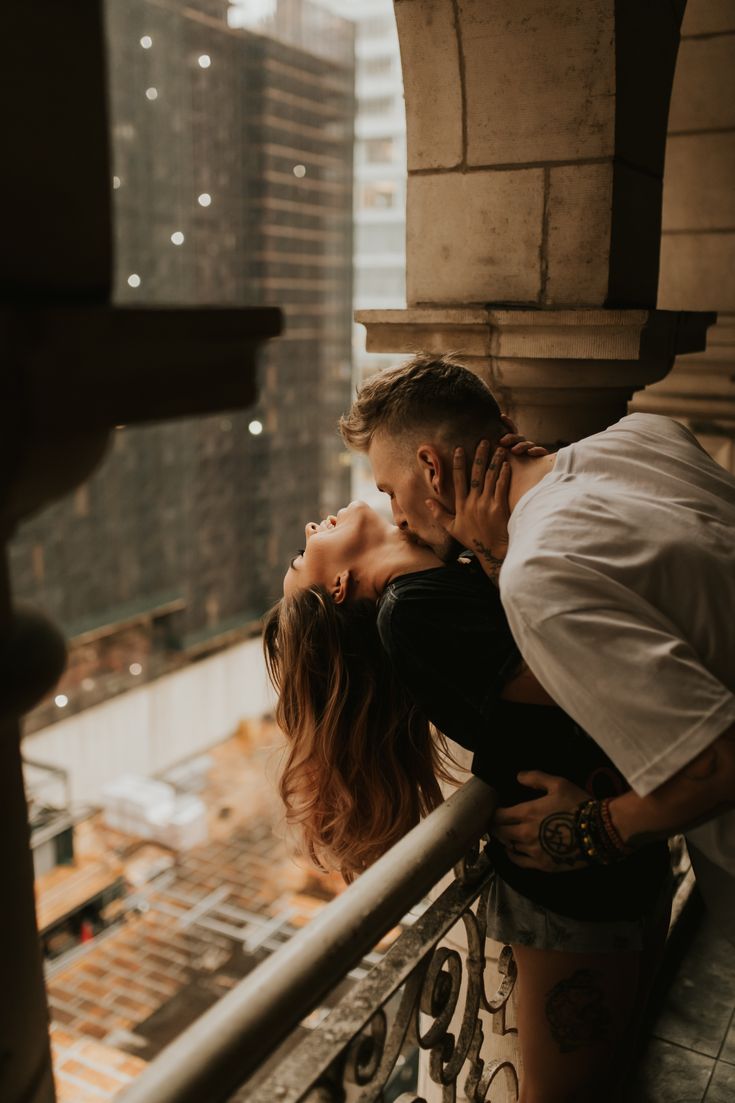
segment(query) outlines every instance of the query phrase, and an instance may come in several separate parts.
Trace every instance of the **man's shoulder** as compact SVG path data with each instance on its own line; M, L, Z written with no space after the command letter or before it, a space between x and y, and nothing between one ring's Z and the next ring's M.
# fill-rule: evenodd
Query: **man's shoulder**
M564 562L565 556L563 550L537 544L516 541L510 548L500 574L500 596L507 614L510 608L520 610L533 610L547 597L550 582L564 571Z
M637 411L623 417L603 431L608 432L617 428L632 427L647 431L665 432L675 434L682 434L691 437L691 432L680 422L666 415Z
M624 417L601 432L583 439L569 447L568 452L573 456L575 470L585 470L589 465L594 469L600 465L611 464L614 471L618 458L624 463L638 460L648 466L665 467L667 461L693 463L695 467L712 463L711 459L688 427L668 416L641 412L636 412Z
M610 439L620 436L633 434L654 439L665 439L685 443L701 450L701 447L693 434L685 425L669 416L644 412L634 412L624 417L595 436ZM594 436L584 440L595 440Z

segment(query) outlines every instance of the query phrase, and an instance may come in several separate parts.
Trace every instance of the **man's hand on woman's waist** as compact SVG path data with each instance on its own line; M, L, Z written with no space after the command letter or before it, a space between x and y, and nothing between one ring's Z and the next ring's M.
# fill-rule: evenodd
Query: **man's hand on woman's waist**
M507 850L509 858L517 865L549 872L565 872L583 868L598 861L605 863L623 858L634 849L696 827L735 807L735 726L732 726L668 781L643 798L631 790L609 801L590 801L588 793L564 779L537 772L520 773L517 778L522 784L545 791L541 797L509 808L498 809L491 824L491 832ZM592 855L584 855L585 844Z
M549 872L571 871L587 867L589 863L580 849L575 826L576 812L581 803L589 800L589 793L566 779L535 771L518 773L518 780L527 787L544 791L544 795L512 807L498 809L491 823L491 833L507 850L509 858L516 864L525 868L533 868Z

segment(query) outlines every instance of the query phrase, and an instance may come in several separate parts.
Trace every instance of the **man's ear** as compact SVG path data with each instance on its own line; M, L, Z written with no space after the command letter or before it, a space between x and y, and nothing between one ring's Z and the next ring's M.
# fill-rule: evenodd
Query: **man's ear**
M331 590L331 595L336 604L342 604L346 599L350 590L351 576L349 570L345 570L341 574L337 576Z
M439 450L435 445L428 443L422 443L417 448L416 457L421 474L431 495L442 499L448 491L446 472L446 466Z

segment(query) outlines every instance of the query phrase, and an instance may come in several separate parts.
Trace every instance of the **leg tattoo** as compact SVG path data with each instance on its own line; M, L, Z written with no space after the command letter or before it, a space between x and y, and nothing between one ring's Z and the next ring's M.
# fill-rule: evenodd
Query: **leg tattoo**
M563 1053L568 1053L603 1040L607 1037L611 1021L611 1013L605 1002L605 997L596 972L592 970L579 969L570 977L559 982L550 991L547 997L545 1008L552 1036Z

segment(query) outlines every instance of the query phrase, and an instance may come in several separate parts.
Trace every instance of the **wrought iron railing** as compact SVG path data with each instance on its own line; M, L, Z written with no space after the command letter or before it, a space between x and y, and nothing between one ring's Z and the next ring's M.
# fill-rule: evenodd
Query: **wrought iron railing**
M486 1059L481 1010L490 1014L494 1034L511 1033L504 1014L515 980L515 967L509 947L490 968L496 974L488 984L485 953L486 905L493 868L479 845L495 804L492 789L473 777L415 828L293 938L207 1012L157 1058L123 1096L125 1103L223 1103L234 1095L251 1103L366 1103L384 1098L383 1091L402 1055L417 1048L428 1053L427 1074L443 1100L454 1100L460 1083L466 1098L482 1102L500 1078L506 1081L506 1100L517 1098L517 1074L510 1059ZM276 1052L308 1014L317 1007L364 955L438 884L454 865L455 878L395 941L379 963L290 1052ZM468 953L440 943L457 923L463 926ZM420 1096L412 1092L401 1094L399 1103L418 1103Z

